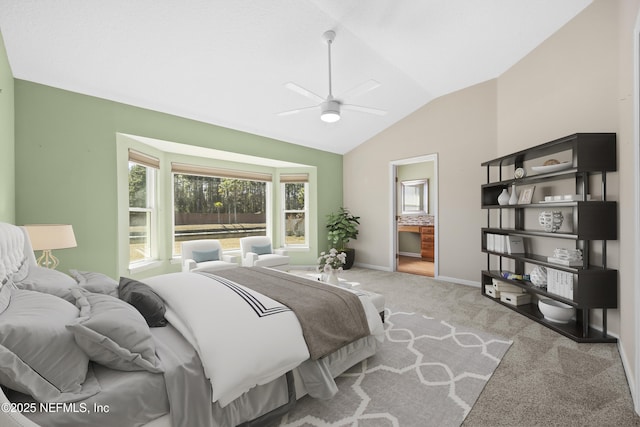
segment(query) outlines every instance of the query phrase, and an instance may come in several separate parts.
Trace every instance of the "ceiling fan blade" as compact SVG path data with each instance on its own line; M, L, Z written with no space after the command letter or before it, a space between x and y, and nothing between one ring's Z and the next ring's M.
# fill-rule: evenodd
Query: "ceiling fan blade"
M365 82L351 89L350 89L339 97L341 99L350 99L354 98L379 87L382 84L374 80L369 80Z
M288 89L301 95L311 99L317 102L324 102L325 99L318 95L292 82L287 82L284 86Z
M281 112L277 113L278 116L285 116L297 114L306 110L314 109L318 107L318 105L314 105L314 106L300 108Z
M360 112L382 116L387 114L387 111L382 110L373 108L349 104L342 104L342 108L345 110L359 111Z

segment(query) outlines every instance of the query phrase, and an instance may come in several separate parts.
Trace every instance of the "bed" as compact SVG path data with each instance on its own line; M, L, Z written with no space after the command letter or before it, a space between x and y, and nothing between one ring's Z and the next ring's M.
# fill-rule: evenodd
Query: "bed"
M307 394L318 399L330 398L338 391L333 378L376 352L383 338L381 318L367 295L262 267L232 269L214 274L185 272L157 276L140 282L122 278L118 283L98 273L72 271L73 277L37 266L24 229L0 222L0 386L0 426L73 426L77 425L154 427L270 425L295 405L296 400Z

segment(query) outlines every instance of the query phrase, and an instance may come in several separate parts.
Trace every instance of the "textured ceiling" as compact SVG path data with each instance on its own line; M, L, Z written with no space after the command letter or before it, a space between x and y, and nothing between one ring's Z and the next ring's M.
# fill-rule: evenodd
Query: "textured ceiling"
M0 0L0 26L14 77L219 125L336 153L347 152L435 98L499 76L591 3L591 0L207 0L48 0ZM324 97L328 94L327 48L321 34L331 28L337 35L332 47L333 63L333 93L336 97L373 78L381 87L343 101L387 111L386 115L378 116L355 111L342 111L342 120L332 124L321 122L319 109L309 109L293 115L277 116L278 112L315 105L313 101L284 87L290 81Z

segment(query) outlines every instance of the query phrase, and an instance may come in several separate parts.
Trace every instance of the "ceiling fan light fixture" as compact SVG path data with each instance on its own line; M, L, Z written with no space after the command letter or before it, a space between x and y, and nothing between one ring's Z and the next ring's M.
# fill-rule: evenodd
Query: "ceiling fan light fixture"
M335 100L329 100L322 103L322 107L321 108L322 112L320 117L322 121L329 123L333 123L339 121L341 117L340 114L340 103Z
M328 96L324 98L311 91L291 82L286 83L285 87L295 92L316 102L315 105L277 113L280 116L286 116L298 113L305 110L320 107L320 118L323 122L330 123L335 123L341 119L341 109L349 110L378 115L385 115L385 111L367 107L343 103L344 97L338 99L334 98L332 88L331 46L336 36L335 31L329 30L324 33L323 37L327 45L328 53ZM380 84L374 80L370 80L347 92L354 96L361 95L380 86Z

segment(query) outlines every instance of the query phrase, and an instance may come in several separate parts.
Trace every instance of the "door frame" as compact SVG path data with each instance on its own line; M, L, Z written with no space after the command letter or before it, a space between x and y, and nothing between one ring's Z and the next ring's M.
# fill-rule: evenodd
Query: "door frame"
M640 281L640 266L638 262L640 259L639 250L640 252L640 11L637 16L633 33L634 39L633 45L634 59L634 80L633 85L634 89L633 104L634 117L633 124L634 166L634 203L635 231L634 242L636 262L635 261L634 281L635 285L634 300L635 311L634 315L635 319L634 332L635 337L634 350L634 373L633 384L631 387L631 392L636 414L640 414L640 365L640 313L638 309L640 306L640 288L637 286Z
M433 162L434 166L434 176L435 182L433 186L433 191L430 191L429 198L433 197L434 207L434 212L429 215L434 215L434 278L439 277L439 237L439 225L438 189L439 185L438 166L438 153L425 155L391 161L390 164L390 180L391 196L389 217L391 218L389 247L393 250L390 251L390 261L391 271L397 271L397 261L398 237L396 216L398 211L397 206L397 184L396 179L398 166L413 164L418 163Z

